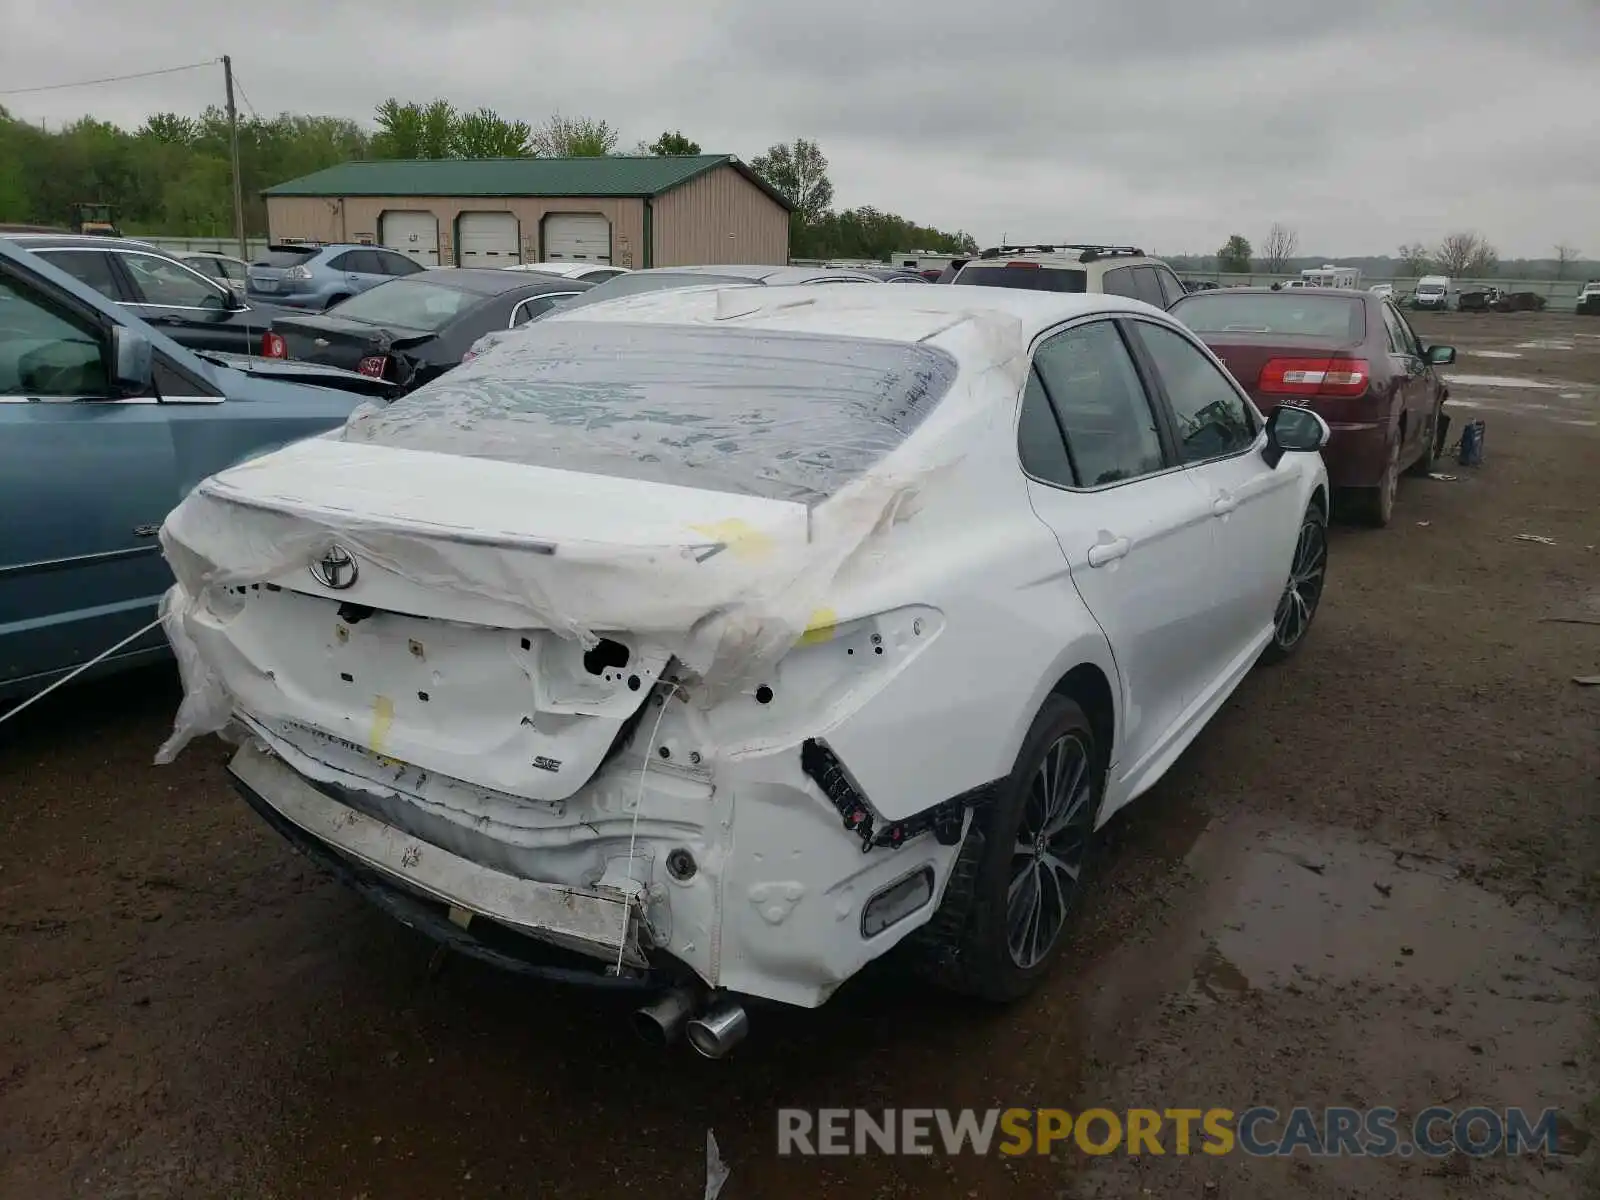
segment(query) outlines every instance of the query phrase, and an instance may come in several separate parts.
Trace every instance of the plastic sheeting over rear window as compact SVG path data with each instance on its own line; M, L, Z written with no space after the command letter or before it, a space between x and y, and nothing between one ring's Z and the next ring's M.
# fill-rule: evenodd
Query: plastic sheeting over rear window
M342 432L343 439L809 503L828 497L893 451L925 420L952 384L958 370L951 356L928 345L743 329L567 321L531 324L429 385L388 405L358 408Z

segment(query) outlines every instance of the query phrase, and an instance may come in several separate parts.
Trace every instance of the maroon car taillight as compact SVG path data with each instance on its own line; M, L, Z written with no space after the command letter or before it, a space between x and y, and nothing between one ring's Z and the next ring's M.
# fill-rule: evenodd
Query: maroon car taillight
M357 367L357 372L370 378L381 379L385 377L389 362L389 357L385 355L363 356Z
M289 357L286 341L282 335L274 332L265 332L262 337L260 349L260 356L270 358L285 359Z
M1371 379L1371 368L1367 360L1345 357L1322 357L1318 358L1273 358L1262 367L1257 384L1258 390L1264 394L1333 397L1358 397L1366 392Z

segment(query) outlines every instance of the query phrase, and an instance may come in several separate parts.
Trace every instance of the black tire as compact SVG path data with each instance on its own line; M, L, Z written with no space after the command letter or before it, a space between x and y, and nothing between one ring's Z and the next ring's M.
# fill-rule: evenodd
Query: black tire
M1383 528L1389 525L1392 519L1398 486L1400 442L1400 434L1398 429L1393 432L1388 462L1383 479L1379 486L1372 488L1351 489L1350 498L1353 511L1362 523L1375 528Z
M1439 421L1444 401L1440 398L1436 401L1423 437L1424 446L1420 455L1404 472L1413 477L1424 477L1433 470L1436 460L1436 446Z
M324 306L323 312L330 309L341 302L350 298L348 294L335 294L328 299Z
M1318 611L1325 582L1328 552L1327 537L1327 515L1319 504L1312 502L1304 514L1283 593L1274 614L1273 638L1262 653L1260 661L1266 665L1280 662L1292 655L1304 641Z
M938 913L916 934L912 947L919 973L942 988L994 1002L1008 1002L1026 995L1047 973L1059 955L1089 879L1096 842L1093 825L1103 797L1106 770L1104 754L1080 705L1068 698L1052 694L1034 720L1012 770L992 803L978 810L958 857ZM1065 889L1066 875L1044 863L1039 856L1042 788L1036 787L1049 755L1065 745L1064 755L1082 755L1084 791L1073 789L1071 811L1059 832L1044 843L1062 855L1054 861L1076 867L1076 875ZM1024 946L1025 954L1016 954L1008 910L1027 908L1030 894L1039 899L1040 920L1055 923L1047 943ZM1079 759L1065 756L1056 761L1065 778ZM1024 837L1032 848L1028 854L1016 853Z

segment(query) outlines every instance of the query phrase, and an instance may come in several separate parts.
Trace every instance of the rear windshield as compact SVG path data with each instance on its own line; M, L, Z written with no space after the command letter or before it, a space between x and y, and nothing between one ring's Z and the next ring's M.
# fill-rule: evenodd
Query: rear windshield
M613 277L592 288L580 298L568 302L568 307L649 292L699 286L751 285L759 282L745 276L719 275L694 272L668 272L652 273L637 272Z
M1050 267L969 264L956 275L952 282L963 285L991 286L1064 293L1084 293L1086 289L1086 272L1077 269Z
M533 324L433 382L385 406L359 408L342 431L344 439L808 503L824 499L898 447L926 418L950 387L958 368L947 354L928 345L739 329L563 321Z
M466 311L485 301L483 294L414 279L396 279L380 285L340 303L333 311L337 316L387 327L400 327L421 331L436 332Z
M1170 312L1198 334L1232 332L1273 334L1278 333L1332 338L1344 341L1362 340L1366 335L1365 302L1351 297L1320 295L1313 289L1300 289L1270 294L1241 294L1222 289L1193 294L1179 300Z
M257 259L253 265L277 268L286 268L302 264L315 257L319 251L315 249L289 249L269 248L262 257Z
M1446 290L1443 285L1431 283L1426 283L1418 285L1417 292L1424 294L1439 294Z

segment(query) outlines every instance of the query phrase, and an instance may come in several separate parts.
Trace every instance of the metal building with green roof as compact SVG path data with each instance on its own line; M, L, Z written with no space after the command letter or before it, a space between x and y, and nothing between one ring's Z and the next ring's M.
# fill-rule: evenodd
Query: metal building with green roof
M399 250L423 264L492 267L542 261L585 261L632 268L713 263L787 263L790 207L786 200L733 155L350 161L265 189L270 238L375 243Z

